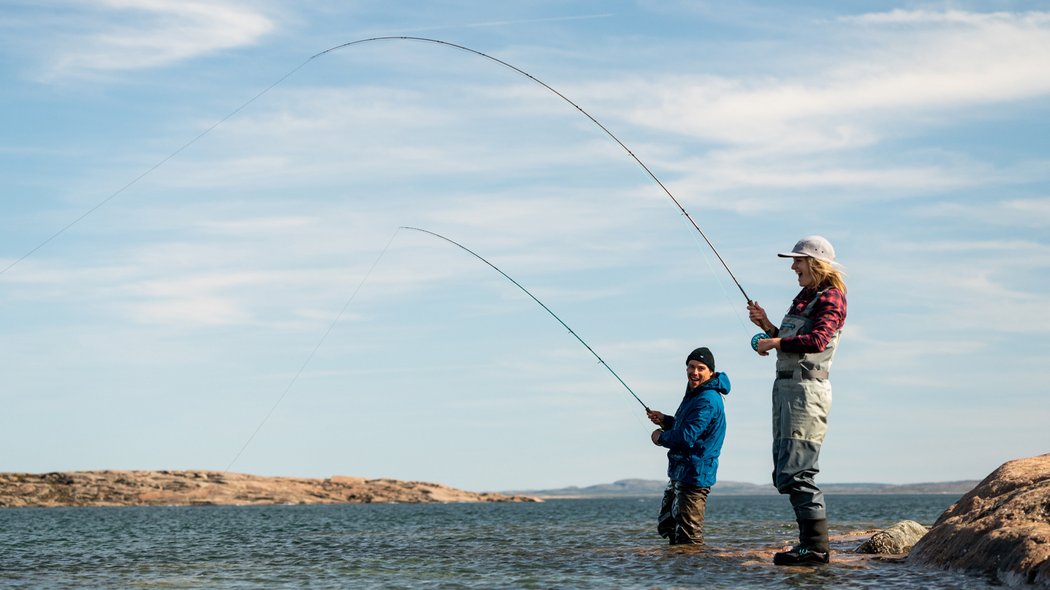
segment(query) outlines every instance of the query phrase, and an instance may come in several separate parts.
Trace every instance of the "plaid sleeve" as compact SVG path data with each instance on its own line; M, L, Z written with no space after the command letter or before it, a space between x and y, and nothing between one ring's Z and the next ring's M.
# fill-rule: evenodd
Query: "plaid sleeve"
M816 303L814 309L815 324L810 332L781 340L781 349L785 352L799 353L803 354L824 351L833 335L845 324L847 305L845 296L839 289L831 288L823 292Z

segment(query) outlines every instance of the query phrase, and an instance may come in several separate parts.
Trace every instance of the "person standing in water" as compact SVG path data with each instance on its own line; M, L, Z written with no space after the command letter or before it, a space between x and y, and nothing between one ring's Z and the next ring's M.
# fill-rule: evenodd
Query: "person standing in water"
M834 267L835 253L831 244L822 236L807 236L798 241L791 252L777 255L792 259L791 269L796 273L801 290L792 302L779 327L772 324L763 308L753 301L748 303L749 319L770 336L756 342L757 353L766 357L772 349L776 351L776 379L773 386L773 481L779 493L789 496L799 528L799 544L789 550L776 553L773 562L778 565L815 565L829 562L828 529L824 496L813 480L818 472L818 456L826 433L832 393L829 372L846 317L846 287L841 272Z
M726 427L723 397L729 393L730 383L726 373L716 373L713 354L707 347L700 347L689 353L686 362L687 386L685 395L673 417L647 408L647 418L660 427L650 434L653 444L667 448L669 482L662 501L657 530L661 536L669 539L670 544L704 545L703 528L707 496L716 479L718 460L725 435Z

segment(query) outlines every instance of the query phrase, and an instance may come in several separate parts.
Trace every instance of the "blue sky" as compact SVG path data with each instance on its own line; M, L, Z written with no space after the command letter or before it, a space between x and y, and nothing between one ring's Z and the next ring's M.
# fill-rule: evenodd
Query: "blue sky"
M513 64L561 91L607 126L668 186L709 236L750 295L779 317L797 290L788 262L775 256L806 234L829 237L849 277L849 319L833 371L834 403L821 463L823 482L922 482L981 478L1005 460L1050 452L1047 334L1050 324L1050 13L1033 2L805 2L788 9L775 2L250 2L17 0L0 7L1 207L0 214L0 397L0 470L217 469L270 475L395 477L483 490L542 488L664 476L666 461L637 402L571 335L503 277L452 245L398 226L426 227L472 248L533 292L582 337L650 407L672 413L684 392L684 358L695 346L708 345L733 383L720 479L764 483L769 478L771 360L752 353L744 298L658 185L592 122L536 83L475 55L419 41L371 42L307 58L342 43L377 36L421 35L467 46ZM302 64L301 69L249 104L244 104ZM189 142L243 105L243 109L188 146Z

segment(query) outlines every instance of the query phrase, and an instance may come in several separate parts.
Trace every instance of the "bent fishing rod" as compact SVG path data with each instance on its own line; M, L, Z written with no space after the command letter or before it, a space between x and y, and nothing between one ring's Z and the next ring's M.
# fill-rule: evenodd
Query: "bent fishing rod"
M312 56L307 61L344 48L362 44L383 41L414 41L439 45L463 51L489 60L507 68L533 81L557 96L572 106L591 121L622 148L648 175L665 193L700 235L729 275L748 303L752 301L726 262L703 230L674 195L641 159L623 142L604 125L588 112L571 99L548 84L520 68L505 61L482 52L462 45L432 38L409 36L380 36L350 42L335 46Z
M510 276L477 253L463 245L451 239L437 233L424 229L406 226L400 228L424 233L439 238L464 250L496 271L511 282L538 304L574 336L626 389L630 394L648 412L649 408L606 362L570 327L548 307L523 286Z
M363 44L385 41L413 41L437 45L460 50L484 58L511 70L538 84L572 106L597 126L623 149L658 185L701 236L748 302L752 301L726 262L703 230L674 195L641 159L623 142L595 117L559 91L526 71L505 61L469 47L433 38L406 36L380 36L353 41L335 46L311 56L277 80L148 169L44 240L25 254L0 270L1 275L30 256L50 242L127 190L144 178L234 116L317 58L342 49Z

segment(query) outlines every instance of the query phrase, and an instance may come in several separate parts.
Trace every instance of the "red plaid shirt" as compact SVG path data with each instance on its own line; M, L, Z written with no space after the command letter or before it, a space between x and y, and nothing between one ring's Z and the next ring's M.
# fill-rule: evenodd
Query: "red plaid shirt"
M845 294L833 287L827 289L821 294L814 307L813 314L814 322L810 332L781 340L781 351L804 354L824 351L835 332L842 328L846 319L847 303ZM806 287L794 298L788 313L800 315L805 308L817 295L817 291Z

